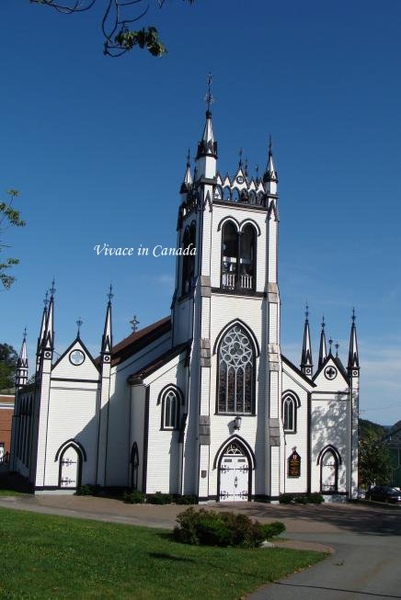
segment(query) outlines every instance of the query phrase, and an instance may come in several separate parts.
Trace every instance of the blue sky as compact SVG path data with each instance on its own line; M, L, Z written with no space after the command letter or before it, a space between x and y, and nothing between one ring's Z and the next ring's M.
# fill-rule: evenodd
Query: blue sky
M361 417L389 425L401 419L401 298L399 225L401 221L400 141L401 2L388 0L380 7L371 0L295 0L267 1L199 0L192 7L178 0L167 1L161 11L153 5L142 25L156 25L169 51L161 60L138 51L117 59L103 57L99 9L70 17L24 0L1 0L0 189L17 188L22 194L17 204L28 224L23 230L8 230L5 240L22 263L13 271L18 280L10 292L1 292L2 320L1 339L19 349L25 325L32 365L45 292L56 277L56 349L60 354L75 337L77 318L82 318L82 338L95 355L99 349L109 284L114 288L114 342L131 333L129 322L135 313L143 327L168 314L173 289L174 259L137 256L122 258L97 256L93 248L98 244L135 247L175 246L177 208L188 148L193 155L203 129L207 72L213 72L213 125L219 148L219 171L235 173L241 147L251 174L266 165L269 134L273 136L275 161L279 176L280 238L279 280L282 297L282 352L299 365L305 307L308 302L316 364L321 320L324 314L327 334L340 344L339 355L346 361L352 308L356 310L361 366Z

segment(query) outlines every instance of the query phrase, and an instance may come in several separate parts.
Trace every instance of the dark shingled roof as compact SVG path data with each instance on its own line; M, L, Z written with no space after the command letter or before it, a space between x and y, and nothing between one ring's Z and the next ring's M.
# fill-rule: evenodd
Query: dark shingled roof
M112 366L116 365L122 362L155 340L168 333L171 329L171 321L170 316L168 316L139 331L133 333L114 346L112 350Z
M173 348L170 349L160 356L152 360L151 362L144 366L136 372L130 375L127 380L129 384L141 383L143 379L150 375L160 367L176 356L180 354L185 351L189 351L190 347L190 343L183 343Z

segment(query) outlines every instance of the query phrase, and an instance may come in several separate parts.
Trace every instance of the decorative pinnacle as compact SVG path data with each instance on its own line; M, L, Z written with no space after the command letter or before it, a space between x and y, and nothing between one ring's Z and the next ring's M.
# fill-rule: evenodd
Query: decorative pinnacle
M138 320L136 315L135 314L133 318L130 322L131 326L131 328L134 334L137 331L140 321Z
M110 303L111 301L114 296L112 289L112 284L110 284L109 291L107 295L107 297L109 301Z
M47 309L49 300L48 295L49 297L49 291L47 290L45 294L45 297L43 301L44 303L45 308Z
M239 153L239 167L242 167L242 160L243 152L242 148L240 148Z
M190 150L188 147L187 158L187 167L191 166L190 165Z
M270 133L269 138L269 156L273 155L272 154L272 137Z
M215 100L211 92L211 88L213 77L212 79L212 75L209 71L207 80L208 86L208 90L206 95L205 96L205 100L207 107L207 112L210 112L210 108L211 106L215 101Z
M53 278L50 290L49 289L51 297L54 296L54 295L56 291L55 285L55 281L54 276Z
M352 322L354 325L356 317L355 313L355 309L353 306L352 313Z
M306 303L306 307L305 314L306 319L308 322L309 312L309 308L308 303Z
M323 331L325 328L325 319L323 314L322 319L322 321L321 326Z
M23 334L23 341L26 341L27 335L27 326L25 326Z
M336 357L338 358L339 343L337 342L335 345L336 353Z

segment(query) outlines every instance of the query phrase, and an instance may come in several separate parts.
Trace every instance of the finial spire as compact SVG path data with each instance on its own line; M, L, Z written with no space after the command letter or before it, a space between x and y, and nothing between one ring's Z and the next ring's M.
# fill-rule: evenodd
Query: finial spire
M213 79L211 72L208 73L207 82L208 88L205 96L205 100L207 107L207 113L210 113L211 106L214 102L215 101L213 96L211 92L211 88Z
M320 341L319 352L319 360L318 365L319 369L321 368L327 357L327 349L325 331L325 321L324 316L322 317Z
M356 318L355 314L355 310L353 307L352 315L351 319L352 319L349 347L348 370L348 374L354 377L359 375L359 356L357 339L356 326L355 322Z
M103 337L102 335L101 353L103 357L103 363L109 363L112 350L112 299L114 296L112 289L113 289L111 283L107 295L108 303L107 303L105 323Z
M306 302L305 319L303 339L302 349L301 364L300 366L303 373L308 376L312 376L313 370L312 354L309 321L309 308Z
M15 380L15 384L17 388L22 387L27 384L28 380L28 361L26 340L27 334L27 329L25 326L23 334L23 339L19 356L17 360L17 365Z

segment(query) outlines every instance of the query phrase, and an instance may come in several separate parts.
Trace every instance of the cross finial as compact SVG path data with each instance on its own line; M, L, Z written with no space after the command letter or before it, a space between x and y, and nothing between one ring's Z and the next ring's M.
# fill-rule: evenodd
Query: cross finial
M27 336L27 326L25 326L23 334L23 341L25 341Z
M205 100L207 107L207 112L210 112L210 107L212 106L210 105L214 103L214 98L211 92L211 87L213 78L211 72L210 73L209 71L207 80L208 88L207 93L205 96Z
M323 314L322 319L322 321L321 326L324 331L325 328L325 319Z
M80 316L76 322L78 329L77 335L80 336L80 329L83 323L83 321Z
M140 321L138 320L136 315L135 314L133 318L130 322L131 326L131 328L134 334L137 331Z
M306 303L305 310L305 314L306 320L308 320L309 314L309 308L308 303Z
M114 296L113 291L112 284L110 284L109 289L109 293L108 291L107 297L109 301L110 303L111 301Z
M353 306L352 313L352 322L354 325L356 317L355 313L355 309Z

